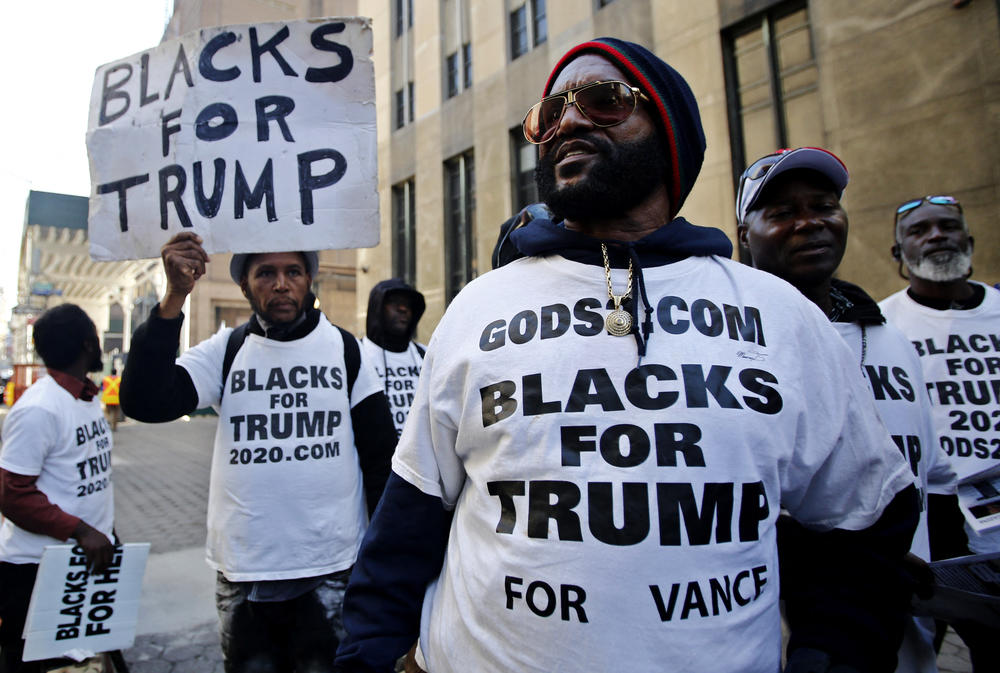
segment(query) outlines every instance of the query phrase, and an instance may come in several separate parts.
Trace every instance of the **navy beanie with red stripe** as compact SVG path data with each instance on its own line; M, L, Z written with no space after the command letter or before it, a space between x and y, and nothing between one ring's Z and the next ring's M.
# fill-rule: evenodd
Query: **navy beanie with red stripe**
M671 219L676 215L693 186L702 165L706 144L697 104L689 85L678 72L646 48L634 43L614 38L603 37L574 46L561 58L552 71L546 83L543 95L548 95L555 80L568 63L585 52L603 56L628 75L630 82L650 98L663 130L670 169L668 185L671 205Z

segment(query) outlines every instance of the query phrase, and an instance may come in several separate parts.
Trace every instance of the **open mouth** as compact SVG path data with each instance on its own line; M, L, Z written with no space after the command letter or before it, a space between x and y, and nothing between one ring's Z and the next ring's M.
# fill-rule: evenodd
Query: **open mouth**
M560 163L580 157L590 156L597 153L596 148L588 142L577 140L570 140L562 144L557 151L555 159L556 163Z

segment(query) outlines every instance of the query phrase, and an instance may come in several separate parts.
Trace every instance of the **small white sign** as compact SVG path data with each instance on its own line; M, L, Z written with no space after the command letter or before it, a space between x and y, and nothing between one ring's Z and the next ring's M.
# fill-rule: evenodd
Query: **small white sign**
M207 252L262 252L370 247L379 242L374 83L371 19L354 17L205 28L97 69L93 85L87 137L92 182L89 206L90 253L96 261L159 257L161 246L181 230L199 233Z
M992 466L960 480L957 491L960 508L965 516L968 523L972 529L980 533L1000 527L1000 466Z
M87 560L81 547L68 545L47 546L43 553L29 606L24 632L25 644L23 661L62 657L69 657L79 660L97 653L130 647L134 642L143 575L150 546L147 542L117 546L111 567L99 575L87 572Z

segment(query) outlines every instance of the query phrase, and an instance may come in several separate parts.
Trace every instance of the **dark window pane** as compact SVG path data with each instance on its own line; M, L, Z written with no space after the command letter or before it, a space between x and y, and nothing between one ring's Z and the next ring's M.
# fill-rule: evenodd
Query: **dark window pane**
M534 171L537 159L536 147L528 142L524 137L520 126L511 131L513 159L512 163L513 169L514 200L512 212L517 212L526 205L538 202L538 194L534 176Z
M510 25L511 55L512 59L516 59L528 51L527 19L526 14L526 6L523 5L510 13Z
M475 175L473 155L469 152L445 163L445 206L447 210L445 214L445 226L446 298L450 301L466 283L476 275L475 247L473 230L475 211Z
M471 88L473 79L472 60L471 44L466 43L462 45L463 75L463 87L466 89Z
M404 93L402 89L395 92L395 128L399 129L403 127L405 123L405 108Z
M534 47L546 41L547 37L547 27L546 0L532 0L533 13Z
M401 278L411 285L415 284L415 198L414 181L411 179L392 187L392 221L393 225L392 238L392 260L393 276Z
M402 35L404 31L403 0L395 0L395 18L396 36L398 37Z
M412 81L407 84L407 110L408 114L407 121L411 122L415 119L414 110L414 84Z
M452 53L447 56L446 61L446 94L448 98L458 95L458 62L457 53Z

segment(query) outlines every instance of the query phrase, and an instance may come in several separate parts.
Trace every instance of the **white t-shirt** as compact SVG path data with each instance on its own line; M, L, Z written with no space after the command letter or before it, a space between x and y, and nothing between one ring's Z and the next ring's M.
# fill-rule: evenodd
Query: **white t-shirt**
M888 324L862 327L856 323L836 322L834 326L854 352L859 369L869 386L880 417L917 479L921 503L920 519L909 551L926 561L930 560L927 518L927 494L954 494L958 478L940 447L932 424L930 403L927 397L920 363L910 343L898 329ZM909 621L899 653L897 669L899 673L935 673L937 669L933 641L935 630L934 619L927 617L912 617Z
M7 414L2 431L3 444L0 450L0 467L16 474L39 475L35 485L56 506L112 538L114 507L111 457L113 440L98 397L88 402L75 398L50 376L45 376L27 389ZM45 546L64 543L55 538L26 531L4 518L0 528L0 561L19 564L38 563Z
M389 404L398 436L401 434L413 400L424 356L418 351L415 343L411 341L406 350L399 352L390 351L379 346L365 336L361 341L366 358L371 363L382 382Z
M353 406L381 389L376 375L363 356L350 399L341 332L322 316L316 328L305 337L290 341L278 341L250 334L235 356L222 396L222 364L231 328L225 328L183 354L177 362L189 372L199 395L199 407L213 406L219 413L211 475L208 509L207 561L231 581L277 580L316 576L348 568L353 564L367 523L363 484L350 416Z
M916 347L933 410L933 419L942 446L960 479L1000 463L1000 293L985 285L985 298L979 306L969 310L938 310L924 306L910 298L905 289L883 300L879 305L883 313ZM1000 532L996 531L980 536L967 527L971 549L980 553L1000 551Z
M431 340L413 407L393 460L394 471L423 492L440 498L455 511L442 572L425 593L419 646L431 671L645 671L670 666L685 671L779 671L781 651L775 519L783 506L807 526L861 529L874 523L895 494L913 482L913 476L879 421L850 351L818 309L782 280L719 257L695 258L642 271L656 326L640 363L634 338L609 336L604 327L608 292L603 269L554 257L521 259L470 282L452 303ZM613 285L625 286L625 270L614 271Z

